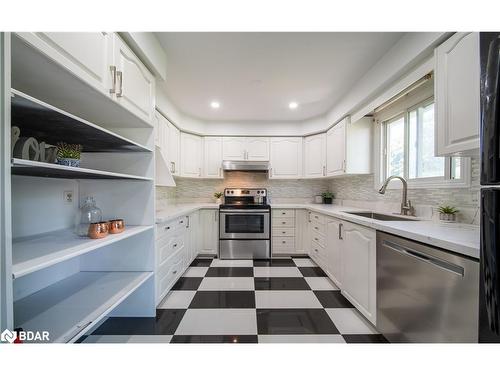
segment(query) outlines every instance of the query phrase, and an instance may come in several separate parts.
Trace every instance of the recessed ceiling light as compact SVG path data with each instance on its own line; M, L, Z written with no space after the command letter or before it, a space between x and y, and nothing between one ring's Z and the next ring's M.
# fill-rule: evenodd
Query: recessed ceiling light
M289 108L293 110L298 108L298 103L296 102L290 102L288 106L289 106Z
M212 101L210 104L211 108L216 109L220 108L220 103L216 101Z

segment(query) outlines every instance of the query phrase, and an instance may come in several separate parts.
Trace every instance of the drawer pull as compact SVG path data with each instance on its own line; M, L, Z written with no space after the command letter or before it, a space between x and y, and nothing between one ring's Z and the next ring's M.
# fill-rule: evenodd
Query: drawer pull
M184 220L182 220L181 219L180 224L183 224L184 222Z
M285 244L287 242L283 240L282 243Z
M173 244L174 249L176 246L177 248L177 243Z
M283 220L282 224L286 224L285 220L284 222Z
M315 241L319 241L318 238L314 238Z
M315 248L314 250L315 252L319 252L318 249Z
M282 215L285 215L286 213L287 212L282 212Z
M319 219L319 217L315 215L315 218L318 219Z
M169 230L170 228L170 226L166 226L165 228L164 226L164 230Z
M283 231L282 234L286 234L286 231Z
M179 271L176 270L171 273L175 274Z
M316 226L315 228L314 226L314 229L318 230L320 229Z

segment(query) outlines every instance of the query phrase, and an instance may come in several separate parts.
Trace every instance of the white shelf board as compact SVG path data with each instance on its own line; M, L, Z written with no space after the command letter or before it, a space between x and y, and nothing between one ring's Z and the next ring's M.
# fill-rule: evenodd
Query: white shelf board
M80 272L73 275L14 303L15 327L20 327L26 331L49 331L50 342L73 342L91 329L152 276L153 272Z
M31 273L67 260L95 250L154 228L153 226L127 226L124 232L117 234L110 234L106 237L102 239L92 239L78 236L70 229L60 230L27 237L18 238L13 240L12 261L12 275L14 279L24 276Z
M70 167L56 164L13 158L11 162L11 171L13 175L19 175L43 177L54 178L85 179L128 179L137 180L152 181L152 178L134 175L118 173L78 167Z

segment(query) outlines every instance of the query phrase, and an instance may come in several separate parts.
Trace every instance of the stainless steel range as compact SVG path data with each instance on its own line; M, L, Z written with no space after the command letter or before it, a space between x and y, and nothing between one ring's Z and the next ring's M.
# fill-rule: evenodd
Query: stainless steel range
M220 216L219 245L219 257L222 259L269 259L271 256L271 243L270 239L271 227L271 208L267 201L267 190L262 188L241 189L237 188L226 188L224 191L224 204L220 204L219 211Z

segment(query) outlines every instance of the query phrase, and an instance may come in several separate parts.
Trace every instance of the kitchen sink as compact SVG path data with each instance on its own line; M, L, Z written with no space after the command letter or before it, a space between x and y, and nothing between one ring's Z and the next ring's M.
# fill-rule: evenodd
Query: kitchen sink
M369 211L365 212L350 212L344 211L344 213L360 216L377 220L384 221L418 221L418 219L393 215L383 214Z

